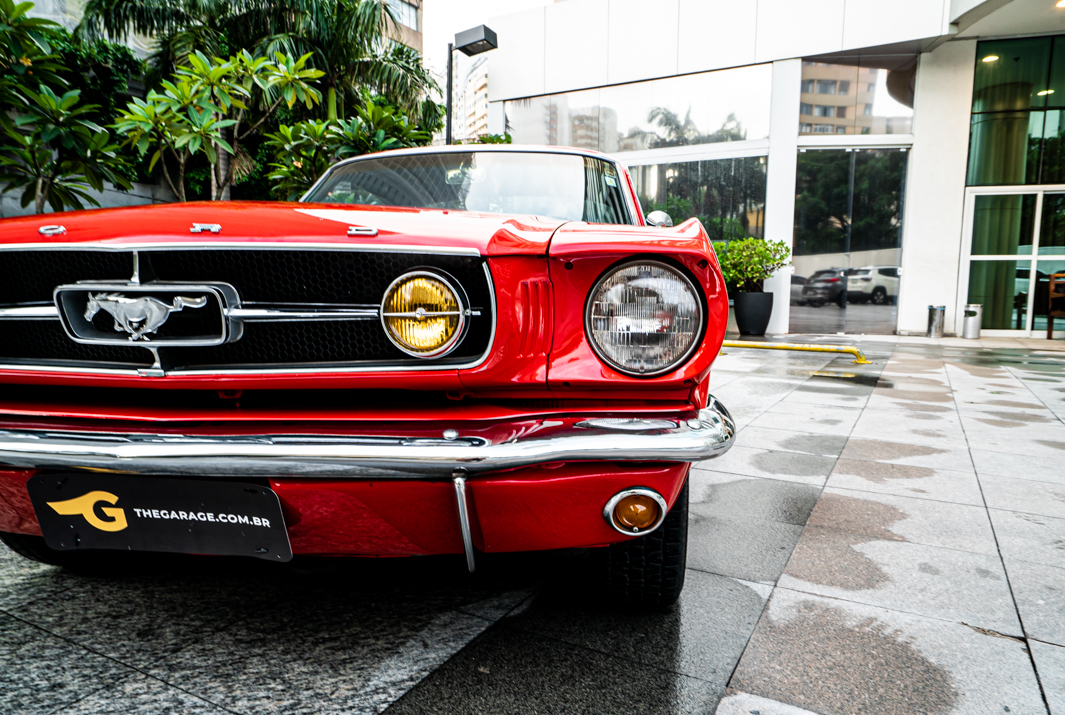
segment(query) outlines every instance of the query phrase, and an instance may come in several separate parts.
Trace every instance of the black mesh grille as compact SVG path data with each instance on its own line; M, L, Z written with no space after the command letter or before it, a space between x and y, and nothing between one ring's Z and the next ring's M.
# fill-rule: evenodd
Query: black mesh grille
M219 281L235 285L244 303L299 303L378 304L389 284L401 274L419 267L433 267L449 273L464 287L475 307L487 306L488 296L480 257L390 253L368 253L348 251L292 250L200 250L196 251L157 251L141 253L142 270L150 270L159 281Z
M58 321L0 320L0 360L29 360L46 362L50 364L58 362L83 362L117 364L151 365L154 361L151 353L145 348L78 344L68 337Z
M492 322L490 289L480 257L320 250L260 250L204 249L140 251L140 270L145 279L164 282L227 283L235 287L244 304L293 306L303 304L378 305L389 284L405 272L421 268L439 269L453 277L480 315L471 317L466 336L453 353L432 363L438 365L467 363L483 354L488 346ZM241 339L224 345L204 347L158 347L161 360L167 370L275 366L295 367L355 364L388 366L423 365L427 362L405 355L391 344L378 320L357 321L247 322ZM84 280L127 280L132 272L132 254L84 251L27 251L0 253L0 303L51 302L54 286ZM115 364L152 365L152 354L143 348L84 345L71 341L57 320L0 320L0 360L31 361L35 364L85 363L103 367ZM177 312L155 335L159 337L193 334L203 328L198 323L217 319L217 307ZM92 323L102 331L114 326L111 317L99 312Z
M41 251L0 251L0 304L39 303L52 303L54 289L60 285L90 280L128 280L133 272L132 254L104 251Z

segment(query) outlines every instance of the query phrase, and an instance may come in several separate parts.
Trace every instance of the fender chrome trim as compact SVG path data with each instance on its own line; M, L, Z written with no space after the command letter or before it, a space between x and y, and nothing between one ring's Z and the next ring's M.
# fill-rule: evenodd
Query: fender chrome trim
M321 435L183 435L58 431L0 430L0 465L33 469L48 468L77 469L163 476L225 477L406 478L453 478L456 472L473 475L552 462L593 461L622 462L696 462L721 455L731 447L737 430L726 408L711 396L708 407L700 411L697 419L677 420L672 428L638 432L574 425L545 437L519 437L498 444L479 438L431 439L424 438Z

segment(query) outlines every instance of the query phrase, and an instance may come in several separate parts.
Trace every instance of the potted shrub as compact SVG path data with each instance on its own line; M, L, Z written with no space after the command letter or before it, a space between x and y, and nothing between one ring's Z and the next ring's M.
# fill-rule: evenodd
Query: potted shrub
M751 237L746 239L714 243L730 295L734 300L735 319L742 335L764 335L771 316L773 304L773 294L764 292L764 281L780 268L790 264L790 249L781 241L769 241Z

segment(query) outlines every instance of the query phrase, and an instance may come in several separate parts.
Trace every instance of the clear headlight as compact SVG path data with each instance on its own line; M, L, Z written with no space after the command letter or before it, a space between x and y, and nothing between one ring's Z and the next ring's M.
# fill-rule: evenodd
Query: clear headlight
M690 280L678 270L665 264L652 261L639 261L620 266L604 275L592 289L586 311L585 323L590 342L600 358L619 371L627 374L649 376L663 373L676 368L688 358L695 348L703 329L703 307L697 290Z
M389 339L403 352L417 357L428 358L442 356L455 347L461 338L465 321L465 308L458 292L441 276L426 272L413 272L404 275L395 280L386 291L381 306L381 320Z

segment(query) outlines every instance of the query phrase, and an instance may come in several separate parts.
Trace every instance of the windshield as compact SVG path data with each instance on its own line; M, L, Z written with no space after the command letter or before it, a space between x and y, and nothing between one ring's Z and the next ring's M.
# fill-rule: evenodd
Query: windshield
M612 163L595 158L576 155L527 152L444 152L387 156L360 160L336 168L306 197L304 201L474 211L479 212L534 215L565 220L615 224L632 224L623 193L621 177Z

